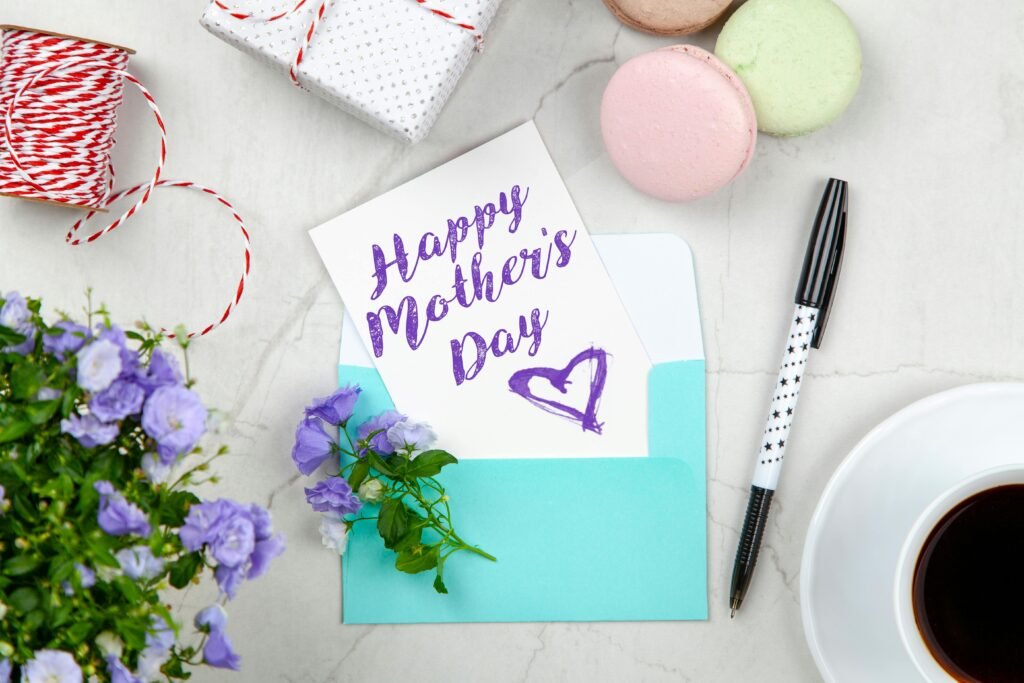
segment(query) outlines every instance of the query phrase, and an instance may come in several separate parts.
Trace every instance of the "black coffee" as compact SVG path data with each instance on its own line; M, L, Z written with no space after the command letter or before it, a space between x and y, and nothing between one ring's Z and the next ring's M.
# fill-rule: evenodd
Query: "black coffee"
M913 604L918 627L933 656L955 679L985 683L1024 682L1024 485L1007 485L983 491L957 505L933 529L918 558L913 582Z

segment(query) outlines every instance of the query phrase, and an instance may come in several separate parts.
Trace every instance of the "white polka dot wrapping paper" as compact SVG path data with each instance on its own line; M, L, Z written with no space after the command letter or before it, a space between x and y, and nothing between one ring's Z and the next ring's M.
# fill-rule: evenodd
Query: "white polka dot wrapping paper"
M251 0L229 4L254 15L241 20L219 5L228 5L228 1L210 3L200 21L209 32L240 50L254 56L288 76L322 3L325 12L317 24L294 74L300 86L372 126L410 144L418 142L428 134L480 44L477 36L485 34L502 0L435 0L430 5L475 28L472 32L442 18L418 0L333 0L303 3L294 12L295 0L256 3ZM272 21L267 19L283 12L287 15Z

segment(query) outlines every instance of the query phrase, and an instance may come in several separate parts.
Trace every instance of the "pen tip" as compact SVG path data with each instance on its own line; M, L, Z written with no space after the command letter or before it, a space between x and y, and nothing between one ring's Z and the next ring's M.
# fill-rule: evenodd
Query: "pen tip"
M735 616L737 611L736 608L732 608L731 611L730 615L730 619L733 619Z

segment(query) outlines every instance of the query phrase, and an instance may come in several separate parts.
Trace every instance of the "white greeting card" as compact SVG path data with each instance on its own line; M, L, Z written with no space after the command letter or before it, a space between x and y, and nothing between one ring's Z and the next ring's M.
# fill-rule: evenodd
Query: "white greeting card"
M534 124L530 122L310 231L312 238L398 410L428 423L439 433L439 445L464 458L645 456L647 452L647 381L651 363Z

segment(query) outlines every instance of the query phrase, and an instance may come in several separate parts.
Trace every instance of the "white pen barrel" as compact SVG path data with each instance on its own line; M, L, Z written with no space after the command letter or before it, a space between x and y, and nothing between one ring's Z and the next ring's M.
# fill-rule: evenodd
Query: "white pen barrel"
M752 485L775 491L778 481L805 371L814 331L819 321L820 310L797 304L792 320L785 350L760 446Z

